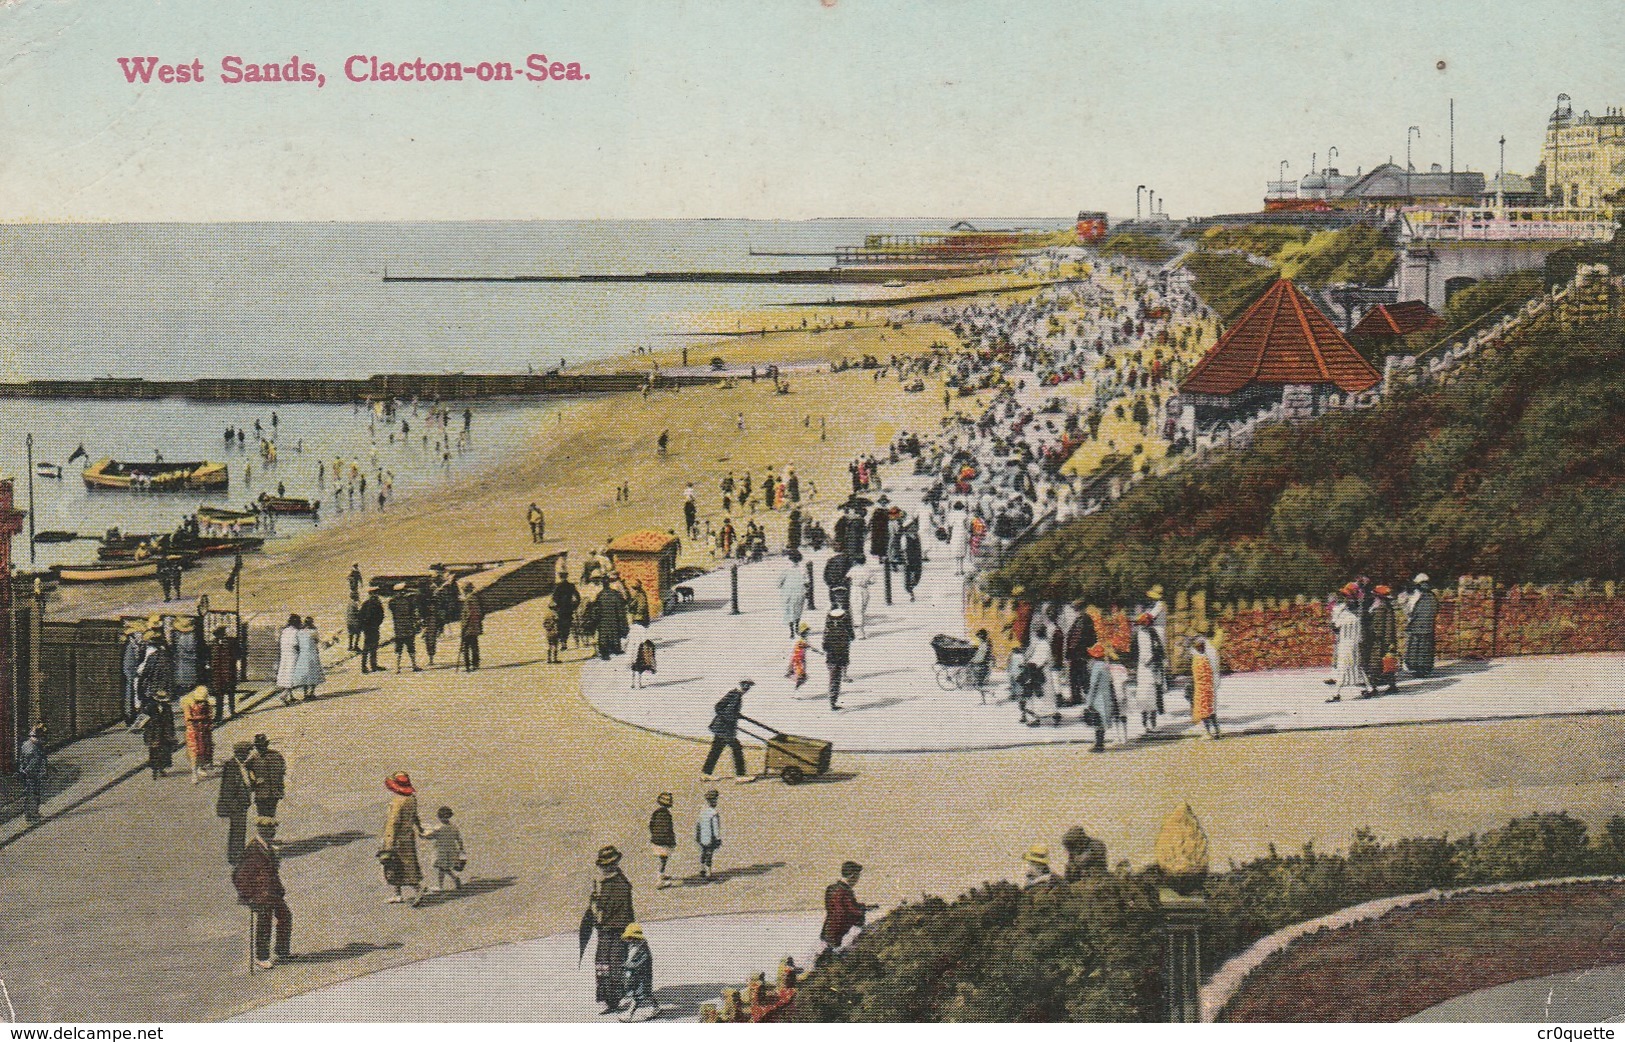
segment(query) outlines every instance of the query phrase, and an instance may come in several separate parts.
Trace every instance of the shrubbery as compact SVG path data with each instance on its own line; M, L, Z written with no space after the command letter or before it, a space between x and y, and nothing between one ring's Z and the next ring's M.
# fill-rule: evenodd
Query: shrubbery
M1025 890L1004 882L985 885L950 902L935 897L897 909L867 931L844 956L813 974L798 995L796 1020L871 1022L1013 1021L1024 1022L1158 1020L1162 1011L1160 979L1163 951L1157 890L1147 881L1095 872L1076 882Z
M1572 876L1625 874L1625 816L1614 816L1594 838L1583 822L1564 813L1542 813L1512 820L1506 827L1451 840L1447 837L1408 838L1385 844L1367 830L1357 831L1347 854L1324 854L1307 844L1300 853L1281 856L1272 848L1267 857L1231 866L1230 871L1210 877L1207 892L1211 916L1207 947L1215 957L1210 969L1276 930L1370 900L1437 889Z
M1112 235L1101 244L1098 251L1104 256L1120 256L1158 265L1166 262L1178 253L1177 248L1161 237L1134 233L1121 232Z
M872 925L847 953L811 975L797 997L796 1020L829 1022L1058 1021L1156 1021L1163 1017L1162 972L1164 946L1158 870L1106 872L1104 848L1077 829L1067 833L1068 882L1026 891L1006 882L982 885L952 902L933 897L903 906ZM1373 899L1470 885L1594 874L1625 874L1625 816L1615 816L1592 838L1584 823L1564 813L1543 813L1513 820L1505 827L1459 838L1423 837L1384 843L1366 829L1356 832L1348 853L1319 853L1309 844L1297 855L1270 854L1208 877L1203 969L1210 975L1221 963L1277 929Z

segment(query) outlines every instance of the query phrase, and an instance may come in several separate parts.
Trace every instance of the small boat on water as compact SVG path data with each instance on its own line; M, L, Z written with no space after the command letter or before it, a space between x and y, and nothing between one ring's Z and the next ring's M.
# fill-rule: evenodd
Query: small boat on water
M260 511L255 507L239 510L201 505L196 512L196 517L199 524L226 527L252 527L258 524Z
M263 492L258 499L261 508L269 513L281 515L304 516L314 516L319 512L320 502L301 498L271 495Z
M102 562L93 564L56 566L53 570L61 583L121 582L155 578L160 560L148 559L140 561L114 562Z
M69 542L81 538L95 538L93 537L82 537L76 532L56 530L44 530L36 533L33 538L36 544L49 544Z
M153 462L128 462L105 458L86 467L82 473L86 488L93 490L107 490L173 492L224 491L228 488L229 478L226 464L212 461Z
M48 479L61 479L63 476L63 469L61 465L45 462L39 462L35 464L37 476Z
M213 536L186 537L170 536L166 539L152 535L129 535L105 542L97 553L103 561L122 561L143 559L148 555L177 557L188 567L196 558L220 556L256 551L263 547L265 540L261 537Z

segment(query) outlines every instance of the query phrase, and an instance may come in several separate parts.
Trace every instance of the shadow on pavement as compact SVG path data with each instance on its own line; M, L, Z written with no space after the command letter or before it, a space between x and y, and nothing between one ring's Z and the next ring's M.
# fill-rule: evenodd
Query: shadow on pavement
M341 947L306 953L298 953L284 958L280 961L297 964L310 964L327 963L354 959L374 952L402 948L402 942L392 942L385 944L378 944L367 942L352 942Z
M692 984L670 985L656 989L653 996L656 1003L661 1007L660 1020L679 1020L697 1017L701 1003L720 1000L721 993L724 988L738 988L741 982L725 982L710 984Z
M464 881L461 888L425 894L422 903L426 907L490 893L513 886L518 878L509 876L493 878L471 878Z
M760 876L785 866L786 862L776 861L722 869L715 871L707 878L696 876L687 876L678 881L677 885L683 887L701 887L714 883L726 882L733 879Z
M275 697L266 698L254 706L242 709L237 715L242 716L293 709L309 701L326 701L376 692L382 689L376 687L364 687L335 691L319 692L314 699L302 699L291 704L285 704Z
M371 837L371 833L354 830L349 830L341 832L326 834L302 839L282 844L280 848L280 855L285 858L301 856L333 847L344 846L362 839Z

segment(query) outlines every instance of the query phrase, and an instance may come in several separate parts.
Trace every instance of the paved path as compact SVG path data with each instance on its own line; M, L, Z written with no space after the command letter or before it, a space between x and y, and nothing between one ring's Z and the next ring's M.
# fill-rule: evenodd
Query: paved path
M939 632L965 636L961 579L948 563L946 547L926 534L928 561L912 604L896 578L893 606L885 606L881 579L875 578L864 637L853 644L851 673L838 713L827 708L827 673L820 653L809 653L809 682L798 691L785 675L791 642L780 608L777 581L785 566L783 557L738 567L740 615L730 614L729 570L725 567L692 581L695 601L632 635L629 646L647 637L657 643L659 673L641 689L633 689L628 657L582 665L582 691L595 708L616 720L675 736L707 738L713 703L739 678L752 678L756 685L746 698L746 714L785 732L830 739L839 753L885 753L1005 748L1038 744L1092 742L1093 734L1070 709L1059 726L1026 727L1020 724L1002 672L995 671L986 701L974 690L944 690L937 684L930 638ZM1285 670L1223 677L1218 700L1220 722L1228 735L1588 713L1625 713L1625 654L1604 653L1447 663L1432 678L1405 681L1397 695L1327 705L1326 670ZM1199 736L1183 696L1171 694L1155 739ZM814 648L819 646L828 599L820 578L827 551L813 555L817 609L805 612ZM918 479L906 479L892 495L912 512L918 501ZM1137 720L1130 725L1129 742L1145 741Z
M428 959L358 977L251 1010L233 1019L245 1022L580 1022L609 1021L594 1000L592 949L578 962L578 937L572 932ZM771 982L781 960L788 954L801 966L811 966L821 916L811 913L765 913L693 917L642 923L655 959L656 1000L663 1008L660 1020L696 1021L701 1002L719 1000L723 987L742 987L751 975L762 971Z
M1415 1022L1607 1023L1625 1022L1625 965L1609 965L1578 973L1572 972L1502 984L1449 999L1406 1019Z

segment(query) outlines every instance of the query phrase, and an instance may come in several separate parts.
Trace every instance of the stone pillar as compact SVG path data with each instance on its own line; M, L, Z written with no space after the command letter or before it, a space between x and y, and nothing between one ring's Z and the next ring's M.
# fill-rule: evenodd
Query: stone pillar
M1208 914L1206 903L1200 896L1187 897L1163 888L1161 895L1164 918L1165 948L1164 981L1167 1021L1171 1023L1198 1023L1203 1019L1200 1001L1200 988L1202 977L1202 956L1201 933Z

